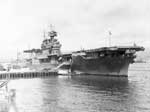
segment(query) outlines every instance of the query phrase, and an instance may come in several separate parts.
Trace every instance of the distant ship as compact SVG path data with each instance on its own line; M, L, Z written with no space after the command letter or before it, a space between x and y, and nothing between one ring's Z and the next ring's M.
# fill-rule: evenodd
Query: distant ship
M23 52L29 53L33 53L35 54L35 58L34 59L38 60L39 65L42 66L42 64L47 63L48 63L48 67L57 70L67 70L72 73L75 74L92 74L112 76L128 76L128 72L129 64L134 63L134 60L136 57L135 53L138 51L143 51L144 49L143 47L135 45L131 46L120 46L104 47L93 49L76 51L68 53L65 53L61 52L60 47L61 49L61 45L59 42L55 37L57 36L57 32L53 30L49 32L48 33L48 34L50 38L46 39L43 40L41 47L41 49L37 49L27 50ZM53 66L52 68L52 65L55 65L55 67Z

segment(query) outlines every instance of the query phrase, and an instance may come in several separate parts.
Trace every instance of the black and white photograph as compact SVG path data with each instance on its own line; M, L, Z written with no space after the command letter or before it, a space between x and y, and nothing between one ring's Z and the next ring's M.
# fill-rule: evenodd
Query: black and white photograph
M150 0L0 0L0 112L150 112Z

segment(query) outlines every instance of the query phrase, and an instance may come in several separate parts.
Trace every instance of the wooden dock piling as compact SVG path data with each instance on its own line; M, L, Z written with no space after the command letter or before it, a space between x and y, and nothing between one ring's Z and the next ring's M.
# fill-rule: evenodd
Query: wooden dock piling
M12 72L9 72L5 73L0 73L0 79L11 79L24 78L31 78L44 77L52 76L56 76L59 74L56 72L17 72L13 73L15 72L10 73Z

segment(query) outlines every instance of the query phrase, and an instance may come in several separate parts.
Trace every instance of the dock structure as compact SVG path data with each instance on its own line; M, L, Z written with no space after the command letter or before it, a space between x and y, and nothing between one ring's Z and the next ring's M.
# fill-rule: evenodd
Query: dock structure
M53 71L54 72L50 71L52 72L14 72L0 73L0 80L3 79L11 79L26 78L34 78L43 77L52 76L56 76L59 74L57 72Z

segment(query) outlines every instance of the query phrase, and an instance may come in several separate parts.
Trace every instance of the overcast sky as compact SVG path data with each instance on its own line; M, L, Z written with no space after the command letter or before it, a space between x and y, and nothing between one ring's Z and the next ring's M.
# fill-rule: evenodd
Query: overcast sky
M104 46L108 45L108 38L109 36L108 31L112 31L111 42L112 45L133 45L134 42L138 44L146 47L150 47L150 0L0 0L0 59L11 58L16 57L17 49L21 52L22 51L29 48L40 48L44 30L49 31L49 25L53 24L54 28L58 33L58 38L62 45L62 50L65 51L74 50L78 50L82 48L95 48Z

